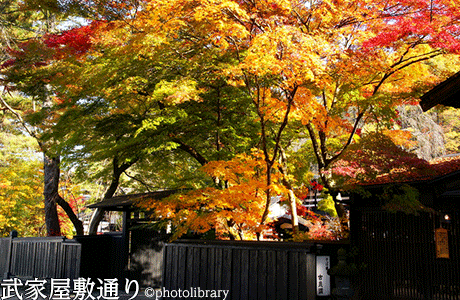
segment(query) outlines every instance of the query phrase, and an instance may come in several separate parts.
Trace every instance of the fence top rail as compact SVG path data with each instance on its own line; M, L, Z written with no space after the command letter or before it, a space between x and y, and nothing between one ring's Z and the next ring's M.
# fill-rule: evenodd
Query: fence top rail
M15 243L22 243L33 242L37 243L41 242L52 243L58 243L66 241L68 241L69 240L65 237L61 236L56 236L58 237L22 237L14 238L13 241Z
M336 241L320 241L298 242L288 242L266 241L239 241L217 240L180 240L165 244L167 247L182 246L204 247L225 248L265 249L270 250L274 250L289 249L293 251L310 252L314 252L318 249L322 248L322 245L328 244L341 245L346 245L350 244L350 240Z
M80 244L77 240L73 239L66 239L62 241L64 242L62 243L67 244Z

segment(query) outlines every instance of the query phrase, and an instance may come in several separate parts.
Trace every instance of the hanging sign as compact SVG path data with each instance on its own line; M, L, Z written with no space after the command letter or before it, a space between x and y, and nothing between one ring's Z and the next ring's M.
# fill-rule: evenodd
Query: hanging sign
M448 230L443 228L437 228L435 232L436 250L436 258L449 258L449 249L448 234Z
M316 292L317 296L330 296L331 292L330 283L330 277L328 273L327 272L330 267L330 256L316 256Z

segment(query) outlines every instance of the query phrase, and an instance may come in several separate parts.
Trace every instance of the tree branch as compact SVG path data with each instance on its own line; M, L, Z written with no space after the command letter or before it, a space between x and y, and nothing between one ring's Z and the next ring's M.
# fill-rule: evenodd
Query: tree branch
M136 177L129 174L125 171L124 174L128 177L138 182L146 188L148 192L151 192L150 187L150 185L149 185L142 180L138 178L136 178Z
M30 135L36 139L42 151L44 151L42 143L39 140L38 136L31 130L30 130L20 114L7 103L3 97L3 95L0 95L0 99L3 104L7 110L8 110L15 115L29 135Z
M355 123L351 133L350 134L346 143L343 147L341 151L340 151L335 155L329 159L327 160L326 165L327 166L334 161L339 158L352 142L353 141L353 137L359 125L359 123L364 115L365 112L364 111L360 113L359 113L355 121Z
M179 144L179 149L180 149L186 152L192 156L194 158L203 166L207 163L208 163L208 160L201 155L196 149L186 144L180 140L176 138L177 139L173 139L173 142Z
M74 212L72 208L69 204L69 203L64 200L58 193L55 199L56 203L64 210L74 226L77 235L83 235L84 233L83 227L83 223Z
M306 126L310 136L310 140L312 141L313 150L317 159L319 169L322 170L320 169L324 168L325 164L324 160L320 152L320 147L318 143L316 135L312 124L310 123L309 122Z

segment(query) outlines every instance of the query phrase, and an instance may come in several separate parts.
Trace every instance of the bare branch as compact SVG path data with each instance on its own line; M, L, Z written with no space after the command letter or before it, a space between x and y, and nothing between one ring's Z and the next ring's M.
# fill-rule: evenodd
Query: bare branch
M15 116L19 121L30 136L34 137L37 141L40 147L44 152L43 146L35 132L34 132L29 128L24 120L20 114L7 103L3 96L4 95L0 95L0 99L2 103L8 111L15 115Z

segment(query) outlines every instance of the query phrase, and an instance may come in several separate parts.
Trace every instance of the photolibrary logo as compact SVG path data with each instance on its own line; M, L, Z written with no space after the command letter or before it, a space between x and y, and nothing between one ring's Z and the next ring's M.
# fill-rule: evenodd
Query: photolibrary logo
M210 290L202 289L199 287L192 287L188 289L167 290L166 288L158 289L154 289L149 287L145 289L145 296L149 298L160 299L166 298L169 299L200 298L204 298L208 299L210 298L221 299L225 300L229 294L229 290Z

